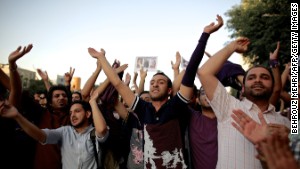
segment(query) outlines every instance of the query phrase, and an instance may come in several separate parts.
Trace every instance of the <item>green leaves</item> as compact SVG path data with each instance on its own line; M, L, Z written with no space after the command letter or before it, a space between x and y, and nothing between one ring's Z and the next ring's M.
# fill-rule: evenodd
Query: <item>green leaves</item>
M269 53L275 49L277 41L281 41L281 47L279 53L279 59L283 66L283 63L287 63L290 58L290 3L285 0L243 0L241 4L237 6L232 7L226 14L229 18L226 26L231 32L231 38L236 38L242 36L249 38L251 42L249 49L243 56L245 61L251 65L256 64L262 64L269 60Z

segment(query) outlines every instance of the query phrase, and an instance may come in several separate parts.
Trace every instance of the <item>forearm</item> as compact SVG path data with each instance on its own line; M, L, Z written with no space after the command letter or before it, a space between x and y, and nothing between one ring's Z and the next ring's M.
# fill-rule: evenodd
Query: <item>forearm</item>
M107 79L109 78L105 79L105 81L100 84L96 89L97 90L93 91L100 94L101 93L107 88L110 83L109 79Z
M281 83L282 85L281 80L280 71L278 66L273 68L272 67L272 71L274 78L274 86L272 94L269 100L269 101L272 105L276 105L280 97L281 90L282 88Z
M87 81L81 91L82 96L85 100L88 97L98 77L100 72L101 72L101 69L97 67L97 69L95 71Z
M198 67L203 57L207 41L210 35L210 34L203 32L201 36L198 44L191 57L189 62L187 66L185 75L183 77L182 84L188 87L193 87L196 74Z
M178 76L174 79L172 87L172 95L175 96L177 92L178 92L180 88L181 82L185 73L185 70L182 70Z
M173 69L174 79L176 79L176 78L179 74L179 69Z
M285 87L287 79L289 75L289 70L285 69L282 74L281 77L282 88Z
M92 109L93 120L95 128L96 134L98 137L102 137L105 136L105 135L107 131L107 127L106 122L99 108L97 102L96 104L96 100L92 100L91 102L90 100L90 104Z
M101 63L102 68L107 77L112 85L116 87L117 86L121 84L123 84L123 83L116 72L113 69L110 65L105 57L100 57L99 60Z
M46 90L47 90L48 92L51 87L51 85L49 81L47 80L43 80Z
M46 134L40 129L29 121L23 116L21 114L17 114L19 115L15 118L16 121L20 126L29 136L38 141L44 143L46 140Z
M9 102L14 106L19 108L21 100L20 101L20 96L22 93L22 84L20 76L17 70L17 66L15 62L11 63L9 63L10 69L10 83L11 87L10 87Z
M137 91L138 90L137 92L139 96L144 90L145 78L141 78L139 84Z
M126 107L123 105L124 104L119 101L117 101L114 107L116 111L124 121L127 117L128 113L128 112L126 108Z

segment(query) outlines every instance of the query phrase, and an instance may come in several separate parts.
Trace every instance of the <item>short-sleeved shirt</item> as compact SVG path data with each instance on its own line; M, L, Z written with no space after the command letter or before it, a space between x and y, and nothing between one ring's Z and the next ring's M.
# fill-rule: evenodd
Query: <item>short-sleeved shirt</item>
M236 129L232 126L231 122L233 121L231 117L232 111L234 109L240 109L257 122L260 123L258 116L258 114L260 111L259 107L252 102L245 98L241 101L230 95L226 90L223 85L219 82L215 90L213 98L210 102L210 104L217 118L218 124L218 157L217 168L220 169L245 169L262 168L260 161L255 157L257 153L254 145L248 140ZM275 112L275 108L273 105L269 104L267 111L263 112L264 117L268 123L282 124L289 128L290 128L290 123L288 119Z
M193 165L195 169L214 169L216 168L218 153L218 141L217 118L211 118L207 117L200 112L202 111L196 111L192 109L191 110L191 115L189 127L189 138L191 150L191 156Z
M143 100L136 96L135 100L131 108L138 116L142 124L144 132L144 162L145 168L185 168L187 167L184 161L183 152L183 138L184 140L182 129L184 121L188 116L187 105L188 101L178 92L175 96L170 99L156 112L155 107L150 103Z
M57 144L61 147L62 163L63 169L75 168L78 169L96 169L97 165L94 156L94 149L92 141L90 137L90 133L94 128L91 124L83 133L79 133L71 126L66 126L60 127L56 129L43 129L47 136L47 138L44 144ZM108 131L105 136L101 138L96 137L97 142L105 142L108 136Z

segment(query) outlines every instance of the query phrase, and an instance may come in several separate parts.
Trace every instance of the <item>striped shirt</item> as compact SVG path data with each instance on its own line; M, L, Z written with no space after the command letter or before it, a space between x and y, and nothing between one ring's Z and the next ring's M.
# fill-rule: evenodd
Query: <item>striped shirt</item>
M219 82L215 91L213 99L209 102L211 106L214 111L218 121L218 156L217 169L258 169L262 168L260 161L254 157L259 153L257 153L254 145L249 141L236 129L232 126L231 122L233 121L231 117L232 111L234 109L240 109L257 122L260 123L258 116L258 112L260 112L259 107L247 99L246 98L241 101L230 95L226 90L223 85ZM263 113L267 123L271 123L282 124L289 128L290 128L290 123L288 119L275 112L275 107L270 104L267 110Z

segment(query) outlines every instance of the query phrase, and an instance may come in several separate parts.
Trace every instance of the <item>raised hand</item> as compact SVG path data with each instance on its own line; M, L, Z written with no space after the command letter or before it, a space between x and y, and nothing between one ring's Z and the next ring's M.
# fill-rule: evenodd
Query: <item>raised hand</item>
M223 23L223 18L219 15L217 15L217 19L215 19L219 22L216 24L213 22L205 27L204 29L204 33L205 32L210 34L216 31L220 28L222 27Z
M95 91L93 92L92 93L90 97L89 103L93 102L97 102L97 100L99 96L99 92Z
M278 59L278 55L280 47L280 42L277 42L277 46L275 50L273 51L275 52L270 52L269 57L270 60L277 60Z
M147 68L145 71L143 67L141 67L140 72L140 77L141 79L145 79L147 75Z
M19 112L18 111L16 108L9 104L10 103L6 100L2 100L4 101L0 101L0 116L2 117L9 118L13 118L17 116Z
M171 62L172 68L174 70L178 70L181 62L181 56L179 52L177 50L176 55L176 60L174 64L172 60Z
M91 56L95 58L101 57L105 57L105 53L106 53L104 49L102 49L101 47L100 52L96 51L95 49L90 47L89 49L88 47L88 51Z
M124 70L128 68L128 64L124 64L115 69L115 71L117 74L124 71Z
M34 45L30 44L26 47L23 47L23 50L21 46L20 46L14 51L9 55L8 59L9 63L13 63L17 61L20 58L26 54L30 52L33 46Z
M287 136L285 137L279 136L278 134L274 134L269 136L264 140L258 143L257 150L262 153L264 161L266 161L268 168L273 169L297 169L298 167L297 162L294 157L289 146L289 140Z
M73 77L75 71L75 67L73 70L71 66L69 72L65 73L64 78L66 83L70 84L71 81Z
M37 71L39 75L43 80L48 81L49 79L47 72L48 71L42 71L41 69L37 69Z
M138 73L136 72L134 72L133 80L133 84L136 84L137 76L138 78Z
M128 86L129 86L131 79L131 75L128 73L126 73L125 79L124 83Z
M254 144L255 144L264 139L268 136L268 127L266 122L264 118L262 113L259 113L258 116L261 123L262 124L260 124L255 121L242 111L243 110L237 109L239 110L233 110L233 114L230 116L233 118L234 122L232 122L232 125L243 135L250 141Z
M229 45L233 45L234 49L235 52L239 53L243 53L247 51L248 50L248 46L250 43L249 39L247 38L242 37L240 38L239 38L236 40L230 43L232 44Z

